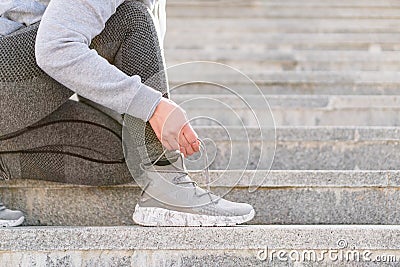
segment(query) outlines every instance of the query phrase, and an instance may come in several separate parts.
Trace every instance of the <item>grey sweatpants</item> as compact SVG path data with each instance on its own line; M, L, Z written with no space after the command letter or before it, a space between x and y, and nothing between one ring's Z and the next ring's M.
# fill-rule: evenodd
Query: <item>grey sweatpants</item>
M34 48L36 33L39 25L35 24L0 39L0 179L40 179L61 182L94 185L120 184L132 181L132 177L126 165L122 147L121 132L122 128L117 115L113 116L113 112L88 101L81 98L79 102L68 100L74 93L50 77L37 66L34 55ZM146 84L161 92L168 98L168 88L166 80L164 61L153 19L145 5L136 1L127 1L118 8L116 13L109 19L103 32L92 40L91 47L112 64L128 75L139 75ZM149 124L125 114L126 127L131 135L133 145L139 147L147 146L150 159L159 155L163 148Z

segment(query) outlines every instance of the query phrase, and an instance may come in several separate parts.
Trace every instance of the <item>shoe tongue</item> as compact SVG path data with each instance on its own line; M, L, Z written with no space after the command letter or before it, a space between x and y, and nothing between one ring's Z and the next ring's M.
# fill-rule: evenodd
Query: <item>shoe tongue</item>
M179 156L171 165L178 170L183 171L187 171L186 168L186 167L184 163L184 157L180 154Z

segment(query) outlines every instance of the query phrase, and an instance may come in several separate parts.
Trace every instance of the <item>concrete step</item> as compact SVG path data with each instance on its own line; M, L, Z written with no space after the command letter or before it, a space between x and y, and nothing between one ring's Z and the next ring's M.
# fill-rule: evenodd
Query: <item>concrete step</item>
M278 171L221 171L211 171L211 188L214 193L233 201L252 203L256 211L256 216L249 224L400 224L400 217L398 213L400 193L400 171ZM140 194L140 188L134 183L123 185L97 187L93 186L85 186L30 180L0 181L0 195L3 201L11 207L20 209L26 213L26 225L37 225L58 226L63 225L94 226L133 225L131 217ZM204 175L200 172L192 172L191 176L203 187L206 183Z
M293 77L280 81L272 79L268 80L260 80L256 81L256 87L248 82L234 80L232 81L224 81L223 85L233 90L240 95L258 95L262 94L266 96L271 95L329 95L333 96L338 95L369 95L373 96L382 95L391 95L395 96L400 94L400 84L395 82L391 83L387 83L384 81L354 81L330 82L314 77L308 81L299 79ZM179 81L170 81L170 86L173 90L172 95L185 94L201 94L216 95L226 93L224 90L212 84L201 82L194 82L184 85Z
M0 244L3 250L0 256L0 260L4 267L15 266L150 266L158 267L165 266L319 266L397 266L399 258L400 226L362 226L358 225L310 226L293 225L295 226L255 226L224 228L150 228L138 227L27 227L12 229L0 229ZM383 259L389 262L382 264Z
M400 64L396 59L389 62L384 62L380 60L374 60L362 62L358 61L351 63L350 60L334 61L307 61L300 59L273 61L254 62L248 61L232 60L228 59L222 60L211 60L206 57L198 57L194 60L212 61L222 63L239 69L246 74L260 70L273 71L398 71L400 74ZM182 61L169 60L169 65L174 65L191 61L189 60L180 60Z
M183 33L179 31L173 31L169 30L165 40L165 47L166 51L173 48L188 49L235 49L239 51L247 51L251 50L258 51L266 51L274 49L287 50L367 50L379 50L396 51L400 50L400 46L399 42L400 34L396 33L323 33L285 33L287 34L258 32L254 33L236 33L233 31L220 32L216 33L212 31L208 34L199 34L193 29L192 31Z
M400 129L396 127L277 127L275 132L272 128L260 130L254 127L230 127L216 126L210 127L209 126L194 127L202 139L212 139L207 144L209 159L212 163L211 168L220 170L225 169L269 169L273 160L272 169L283 170L398 170L400 142ZM276 143L274 141L276 135Z
M353 0L349 1L343 0L339 1L331 0L322 1L312 0L307 0L300 2L293 0L288 1L270 0L266 1L260 0L247 0L249 1L235 0L230 1L224 0L172 0L168 3L175 4L189 4L194 6L207 4L208 5L213 5L218 4L224 6L224 5L231 6L243 6L250 7L254 6L259 7L259 6L270 7L296 7L300 6L313 7L323 7L327 8L336 7L344 7L348 8L353 7L394 7L392 8L400 7L400 3L395 0L383 0L378 2L371 0Z
M334 71L266 71L259 70L258 72L244 73L250 77L251 81L238 70L223 66L215 68L213 64L203 64L193 63L195 68L187 67L186 65L170 66L168 70L170 85L173 94L187 93L194 94L221 94L226 93L226 89L221 89L222 86L226 87L241 95L260 95L260 90L263 94L270 95L284 94L309 95L379 95L383 94L392 95L398 95L400 91L400 75L396 72L376 72L372 71L358 72ZM251 82L254 81L258 87Z
M270 51L251 51L238 53L235 49L218 50L168 49L166 60L169 66L192 61L215 61L235 67L246 73L259 70L276 71L290 70L305 71L369 71L400 71L400 51L379 52L359 51L296 51L288 52L276 50Z
M400 8L391 6L371 7L335 7L315 6L312 8L300 4L297 6L275 6L272 8L264 8L262 4L251 4L247 6L226 3L222 3L215 1L203 1L198 6L186 1L184 2L168 2L167 8L168 16L172 18L239 18L275 18L279 19L283 18L298 19L320 18L321 19L335 18L340 19L400 19Z
M365 0L367 1L359 0L353 0L349 1L343 0L337 1L333 0L323 1L323 2L315 0L308 0L300 2L293 0L283 2L278 0L272 0L264 1L253 1L253 3L263 4L262 5L274 7L275 6L297 6L302 5L300 6L315 7L327 7L325 8L334 7L391 7L399 7L400 3L395 0L383 0L378 3L371 0ZM221 1L224 2L224 0Z
M369 95L373 96L382 95L394 95L396 96L400 94L400 85L396 83L387 83L383 81L373 81L357 82L359 81L337 83L326 81L310 81L292 80L280 81L270 79L272 80L259 80L255 81L257 87L256 87L248 82L240 81L227 81L223 82L224 87L231 88L240 95L318 95ZM213 95L222 93L220 88L218 88L214 85L201 82L193 82L189 84L182 85L182 81L170 81L170 87L174 89L173 95L182 94L206 94ZM175 90L179 87L183 87L186 90Z
M346 71L286 71L278 72L259 69L250 73L244 73L256 82L260 81L264 82L287 83L287 84L299 82L307 83L316 82L341 84L358 83L374 83L378 82L383 85L392 84L400 85L400 77L399 72L393 71L354 71L350 72ZM199 80L193 80L197 78L203 78L199 81L212 82L222 84L226 82L230 83L234 81L240 82L248 80L239 70L235 70L228 66L227 67L212 63L188 63L189 68L184 65L175 67L171 65L168 70L168 76L170 81L175 84L179 82L185 83Z
M241 54L235 53L235 50L209 50L178 49L174 50L169 50L166 58L168 61L173 60L177 61L194 60L198 60L202 58L208 60L230 60L247 62L252 63L261 63L265 61L292 61L294 60L307 62L322 62L327 61L352 63L359 62L380 62L384 63L399 62L398 56L400 55L400 52L394 51L382 51L378 52L362 51L344 51L340 50L336 51L320 51L316 50L312 51L303 50L281 51L279 50L265 51L261 54L260 51L250 51L239 53Z
M221 95L197 94L176 94L173 89L171 97L178 104L187 112L189 118L204 116L212 118L227 126L257 126L260 120L256 117L263 116L270 111L267 101L271 109L276 126L400 126L400 96L373 96L369 95L359 96L347 96L343 95L339 96L319 95L266 95L264 100L261 95L246 95L236 96L228 91ZM191 123L194 125L212 125L216 124L210 120L196 120Z
M264 18L213 18L194 18L185 19L186 23L182 23L182 18L168 18L169 28L182 34L189 32L193 32L193 28L197 34L203 35L203 33L212 35L221 32L227 32L232 31L238 34L243 32L250 33L277 33L281 34L290 33L376 33L400 33L400 19L328 19L326 18L322 19L314 18L304 19Z
M363 61L363 60L351 62L351 59L347 59L332 61L322 59L318 61L316 60L294 59L296 58L288 59L274 59L263 61L258 61L226 59L219 59L213 60L209 58L218 58L218 55L207 57L202 57L196 53L192 52L194 56L179 60L174 59L173 53L168 57L172 59L167 61L169 66L173 66L182 63L194 61L212 61L228 65L238 69L245 73L250 73L262 70L269 71L351 71L398 71L400 74L400 62L395 58L392 60L384 61L379 59L368 61ZM231 54L235 54L234 50ZM398 56L400 57L400 52Z

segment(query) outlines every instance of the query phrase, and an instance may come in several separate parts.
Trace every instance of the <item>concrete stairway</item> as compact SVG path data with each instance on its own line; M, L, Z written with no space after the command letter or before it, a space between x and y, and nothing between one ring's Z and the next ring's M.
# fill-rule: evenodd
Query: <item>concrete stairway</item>
M132 226L131 216L140 190L136 185L101 187L69 185L37 181L13 181L0 183L0 195L9 206L25 210L29 227L0 230L0 266L287 266L398 266L400 227L391 225L400 223L400 214L397 210L400 197L399 149L400 145L400 2L396 0L373 1L369 0L303 0L244 0L168 0L168 31L165 48L168 67L189 61L213 61L229 65L242 71L258 85L259 89L229 69L216 72L206 64L195 69L171 67L170 80L173 99L184 106L190 117L209 116L220 122L224 129L210 120L193 121L200 136L214 140L217 156L211 166L212 190L231 200L249 202L256 208L256 217L249 225L232 228L147 228ZM335 250L350 257L372 252L369 258L336 260L327 254L321 262L293 258L298 254L315 252L320 260L324 250ZM185 84L195 73L201 73L201 81L211 81L234 89L236 95L214 84L199 82ZM297 252L288 261L278 255L278 250ZM259 130L253 111L265 122ZM204 184L204 177L199 173L193 173L194 179ZM262 260L274 250L274 260ZM226 103L228 107L223 108L217 103ZM251 110L240 99L246 100ZM195 99L199 105L191 104Z

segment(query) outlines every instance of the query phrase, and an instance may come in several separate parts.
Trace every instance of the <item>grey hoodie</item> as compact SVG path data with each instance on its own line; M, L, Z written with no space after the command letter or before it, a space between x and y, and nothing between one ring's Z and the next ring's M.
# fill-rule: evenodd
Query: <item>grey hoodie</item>
M21 0L0 0L0 35L7 35L21 28L41 20L36 42L36 57L38 65L50 76L83 97L116 111L121 114L126 113L145 121L149 120L161 98L161 93L143 84L139 76L128 76L102 58L93 50L89 49L90 41L104 29L106 21L115 13L116 9L125 0L50 0ZM160 22L156 27L159 33L161 44L165 33L165 0L160 0L157 6L154 0L143 0L155 13Z
M41 20L43 14L50 0L35 1L33 0L0 0L0 37L7 35L25 26L27 26L37 22Z

